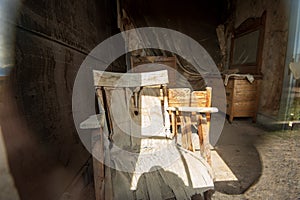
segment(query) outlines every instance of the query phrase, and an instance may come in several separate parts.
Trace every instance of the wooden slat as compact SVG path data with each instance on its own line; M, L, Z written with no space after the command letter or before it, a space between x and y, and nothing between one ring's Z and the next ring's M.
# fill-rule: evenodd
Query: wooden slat
M237 92L250 91L256 91L256 85L243 85L239 86L235 86L237 87L235 88Z
M168 82L168 74L167 70L155 71L155 72L133 73L118 73L108 72L93 70L94 82L94 86L117 87L136 87L147 86L156 85L167 84Z
M233 115L236 117L253 117L255 113L255 111L253 110L234 110Z
M256 94L257 96L257 91L251 90L253 91L246 91L239 93L238 91L236 94L235 102L244 102L255 101L257 97Z
M166 92L167 91L161 92L160 88L146 87L144 87L141 92L140 95L140 112L139 114L134 116L135 117L140 117L141 119L140 126L141 130L138 130L140 131L142 136L146 136L150 137L154 136L159 137L166 137L166 132L163 132L163 128L165 125L165 129L170 130L170 120L168 112L164 108L167 104L167 99L163 98L163 107L162 106L162 102L160 98L162 94L162 97ZM167 90L165 89L167 88L163 89L162 90Z
M93 115L89 117L89 118L84 121L80 123L80 129L98 129L102 127L103 127L104 120L103 118L103 114L99 114L97 115Z
M207 123L207 119L200 116L198 129L200 144L200 149L202 156L207 162L207 163L211 165L211 154L210 150L209 135L209 128Z
M168 107L167 109L171 111L189 112L202 113L214 113L218 112L218 108L214 107Z
M170 133L170 118L169 114L167 110L168 106L168 98L167 89L166 85L163 85L163 102L164 114L163 112L164 118L164 123L165 129L167 133L168 134L170 134L167 136L171 136Z
M193 151L194 151L194 147L192 141L192 135L191 124L191 120L190 113L181 113L179 114L181 123L182 144L182 147L188 150Z
M206 93L207 93L206 98L207 102L206 100L206 107L210 108L212 105L212 88L210 87L206 87ZM211 122L211 112L206 112L207 128L207 132L208 136L207 141L208 139L208 144L210 144L209 141L210 124ZM209 150L209 156L210 154L210 148ZM215 111L218 112L218 111L219 110Z
M188 137L186 128L188 127L185 124L185 120L183 115L181 113L179 116L181 124L181 133L182 137L181 135L182 143L181 141L182 148L187 149L188 149L188 140L187 136Z
M176 86L177 80L176 81L177 73L176 56L169 57L161 56L148 56L136 57L132 56L131 59L131 63L132 71L135 72L147 72L154 71L163 70L167 69L168 71L169 82L168 87L172 87ZM152 64L151 67L146 66L145 64Z
M130 132L131 124L132 120L128 111L130 110L128 106L129 106L128 101L127 103L126 98L130 98L131 94L131 91L127 88L118 88L114 89L110 88L105 88L105 92L107 101L107 108L108 120L110 127L110 137L114 142L114 144L121 148L125 148L131 145L131 139Z
M246 101L236 102L236 100L233 104L233 106L234 106L236 110L254 110L255 108L255 100L251 101Z
M176 66L176 57L174 56L170 57L160 56L143 56L141 57L131 57L131 63L133 67L137 66L141 64L150 63L161 63L166 64L164 63L169 63L169 65L167 66L174 67Z
M100 138L97 140L98 139L93 137L98 135L94 135L93 136L92 141L96 139L96 143L92 144L94 145L93 150L93 155L95 155L101 160L110 160L110 153L104 151L104 141L108 141L106 137L105 139L103 134L105 130L107 133L107 128L106 124L108 119L106 119L104 106L105 106L103 94L101 89L96 89L96 94L98 102L99 110L101 114L101 118L100 122L101 128L100 128L98 133ZM113 200L113 188L110 171L110 168L106 168L103 164L93 158L94 171L96 166L97 169L98 167L100 172L96 173L96 176L100 176L100 180L95 180L95 190L101 188L100 191L95 191L96 198L101 199ZM102 173L104 173L104 181L101 181L102 177ZM93 133L97 134L97 132Z
M100 200L104 199L104 194L105 190L104 185L105 184L104 179L105 178L104 169L105 168L102 162L99 162L104 160L103 138L103 129L101 128L97 129L99 130L94 130L92 133L92 148L93 162L94 182L95 194L96 200Z
M171 107L175 107L190 106L190 89L188 88L172 88L174 89L169 89L168 92L169 106Z
M191 94L191 107L205 107L206 105L207 100L206 99L207 92L205 91L193 91Z

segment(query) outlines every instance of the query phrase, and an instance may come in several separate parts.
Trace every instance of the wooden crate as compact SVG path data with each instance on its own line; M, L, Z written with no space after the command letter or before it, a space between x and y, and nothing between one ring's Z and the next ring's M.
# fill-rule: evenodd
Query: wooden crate
M238 77L234 77L230 78L226 87L227 112L226 112L229 117L229 121L232 122L234 117L251 117L253 118L253 122L256 122L256 119L258 107L260 93L260 89L261 79L257 78L255 79L253 83L250 83L247 79Z

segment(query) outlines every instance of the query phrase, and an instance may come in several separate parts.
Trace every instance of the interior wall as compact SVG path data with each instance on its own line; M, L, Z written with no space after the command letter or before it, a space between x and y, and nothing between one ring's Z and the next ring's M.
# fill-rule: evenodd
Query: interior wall
M259 113L266 116L276 118L279 111L283 80L284 69L285 65L285 60L288 37L288 21L290 0L236 0L235 27L237 27L245 20L250 17L260 17L265 10L267 11L264 43L262 59L262 66L261 70L263 77L260 100L259 107Z
M123 0L122 6L133 21L136 27L159 27L168 28L182 33L192 38L202 45L214 60L217 65L220 60L220 50L216 30L217 26L224 20L230 7L226 0L217 0L207 1L189 0L185 1L179 0L166 0L162 1L158 0L149 1L145 1ZM173 41L175 45L177 41Z
M114 33L117 25L114 14L115 6L111 0L105 0L99 1L95 0L87 1L76 0L52 1L43 1L25 0L20 4L17 21L10 14L11 10L16 9L13 4L17 2L7 0L2 3L7 4L10 9L5 10L7 17L4 21L8 27L14 27L15 31L14 49L11 45L10 48L12 57L11 62L14 66L9 78L11 83L6 91L1 112L1 124L7 148L9 162L21 199L59 199L62 194L68 187L87 161L90 155L83 146L76 132L72 116L72 90L77 71L90 50Z

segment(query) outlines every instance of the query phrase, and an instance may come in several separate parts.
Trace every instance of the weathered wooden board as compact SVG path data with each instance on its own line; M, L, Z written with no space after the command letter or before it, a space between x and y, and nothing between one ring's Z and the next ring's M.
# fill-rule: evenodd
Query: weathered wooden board
M168 79L168 74L167 70L164 70L152 72L136 73L119 73L107 72L95 70L93 70L94 84L94 86L118 87L134 87L149 86L153 85L166 84L169 82Z
M257 84L256 84L257 82L250 83L247 81L237 80L237 82L235 88L237 92L250 91L256 91ZM241 83L245 82L244 83L244 84Z
M104 154L103 143L103 129L101 128L97 129L93 131L92 136L92 155L95 155L95 157L93 157L93 166L94 178L94 182L95 194L96 200L102 200L104 197L105 188L104 187L105 182L104 181L105 176L104 169L105 168L103 162L101 162L104 158L103 159Z
M191 90L188 88L171 88L173 89L169 89L168 92L169 107L179 107L186 106L186 107L190 106L190 94Z
M214 113L218 112L218 109L215 107L168 107L167 109L171 111L189 112L202 113Z
M253 117L253 121L255 121L257 112L260 93L260 84L261 80L257 79L252 83L245 79L237 78L232 77L234 78L230 78L226 87L227 112L226 112L229 116L229 121L232 122L233 118L236 117Z
M168 87L172 87L176 85L177 79L177 71L176 58L175 56L171 57L159 56L144 56L142 57L131 57L131 63L132 71L135 72L146 72L162 70L168 70L168 72L169 82ZM152 64L147 66L146 64Z
M193 91L191 94L191 107L206 107L207 99L206 100L207 92L205 91Z
M160 98L161 96L161 89L159 88L143 88L140 94L141 116L141 135L150 137L157 136L165 137L167 135L164 131L165 128L164 123L164 115L163 117L164 112Z
M143 77L141 74L137 76L132 74L126 76L126 82L121 75L103 72L96 73L95 78L95 85L104 87L99 95L106 95L99 102L101 105L101 109L105 110L108 118L103 124L110 127L111 136L112 142L108 138L102 137L103 143L96 143L95 146L99 150L94 152L98 154L103 154L105 162L110 164L104 170L100 164L95 161L95 170L100 170L95 174L98 181L95 186L99 191L95 194L106 199L188 199L195 194L203 194L203 192L213 188L213 177L211 168L204 159L195 153L176 146L175 142L165 137L165 132L168 126L165 120L169 121L164 114L166 108L164 104L169 105L166 96L166 88L154 87L142 87L134 92L127 86L136 87L160 84L165 83L166 79L162 78L162 74L167 75L165 70L163 73L153 73ZM182 120L189 126L186 126L186 135L187 149L194 150L193 148L189 129L191 124L190 117L190 112L198 111L207 113L212 112L214 108L205 108L190 107L190 90L183 89L179 90L174 89L175 93L170 92L175 98L174 104L188 107L181 107L185 113ZM201 126L203 140L204 158L210 161L210 155L207 151L208 141L208 132L207 121L205 121L205 126ZM115 82L116 83L121 81L121 87L114 87ZM182 95L177 96L175 92L182 92ZM152 172L157 167L159 171ZM158 77L156 81L152 77ZM106 175L103 177L103 170ZM164 94L165 98L160 97ZM106 103L102 102L105 98ZM96 126L93 121L92 125Z

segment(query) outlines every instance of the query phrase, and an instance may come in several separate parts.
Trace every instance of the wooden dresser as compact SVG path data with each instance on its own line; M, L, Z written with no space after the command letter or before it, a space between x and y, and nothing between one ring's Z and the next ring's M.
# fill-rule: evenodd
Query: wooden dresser
M225 86L226 92L227 108L227 112L226 112L229 117L229 122L232 122L234 117L251 117L253 118L253 122L256 122L256 119L258 107L260 92L260 90L261 78L255 78L255 80L251 84L246 78L240 77L230 77L227 86Z
M262 57L264 42L266 15L267 17L266 11L264 11L261 17L249 18L240 24L237 28L233 30L231 39L230 54L228 69L236 72L230 72L227 74L234 74L243 75L252 74L255 82L251 83L243 76L233 76L230 78L226 87L227 103L227 113L229 116L229 120L231 123L234 117L252 117L254 122L256 122L257 113L260 94L260 86L262 82L262 75L261 71L262 63Z

